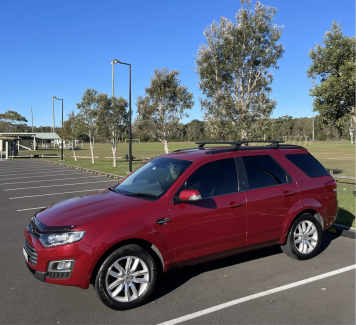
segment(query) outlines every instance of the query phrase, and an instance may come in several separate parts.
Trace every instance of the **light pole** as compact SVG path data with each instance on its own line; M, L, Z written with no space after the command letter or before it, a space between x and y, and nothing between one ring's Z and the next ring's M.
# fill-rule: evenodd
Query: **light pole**
M132 120L131 114L132 116L131 97L131 64L129 63L124 62L117 60L119 59L113 59L115 60L111 61L112 67L112 97L114 97L114 64L116 63L126 65L129 67L129 171L132 172L132 127L131 122L132 124Z
M55 115L54 100L54 96L52 96L52 114L53 124L52 133L56 132L55 131Z
M53 96L53 103L55 99L56 100L61 101L62 115L62 129L61 146L61 159L63 162L64 158L64 143L63 139L64 135L64 115L63 102L63 98L58 98L60 97Z
M120 62L116 59L115 59L111 61L112 67L112 97L114 97L114 64L116 64Z

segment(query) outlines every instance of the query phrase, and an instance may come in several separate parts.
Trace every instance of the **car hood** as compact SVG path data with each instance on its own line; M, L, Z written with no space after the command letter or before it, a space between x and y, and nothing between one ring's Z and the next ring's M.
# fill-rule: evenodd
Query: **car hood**
M152 203L151 201L136 198L127 196L115 192L107 191L102 193L69 199L58 203L38 213L36 217L42 223L48 226L83 226L95 221L99 218L106 218L115 215L122 214L128 210L132 213L132 209L140 209L145 205Z

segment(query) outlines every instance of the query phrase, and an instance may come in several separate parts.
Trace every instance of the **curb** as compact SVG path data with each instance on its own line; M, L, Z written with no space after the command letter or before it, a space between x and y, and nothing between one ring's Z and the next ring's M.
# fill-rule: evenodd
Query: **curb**
M113 174L96 170L86 168L70 165L68 165L64 163L53 161L49 161L47 162L55 164L61 166L62 166L83 172L87 174L91 174L105 176L112 179L116 179L118 180L124 177L124 176Z
M349 228L343 225L339 224L333 224L333 226L331 226L337 230L337 231L341 231L341 236L353 239L356 239L356 228L351 227Z

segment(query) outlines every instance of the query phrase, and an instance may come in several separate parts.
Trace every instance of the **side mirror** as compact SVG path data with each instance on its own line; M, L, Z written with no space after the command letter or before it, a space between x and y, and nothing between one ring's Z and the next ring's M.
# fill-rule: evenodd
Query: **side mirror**
M182 190L179 194L179 198L178 196L179 201L186 202L192 202L197 201L202 199L202 197L199 191L197 190Z

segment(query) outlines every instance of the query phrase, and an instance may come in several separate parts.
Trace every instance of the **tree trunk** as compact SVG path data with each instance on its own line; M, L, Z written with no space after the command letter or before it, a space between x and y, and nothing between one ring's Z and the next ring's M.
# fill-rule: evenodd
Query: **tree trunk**
M355 109L354 107L351 113L350 128L349 128L351 144L354 144L355 142L355 136L356 120L356 116Z
M248 134L246 129L242 128L240 132L241 136L241 140L246 140L248 138Z
M164 150L165 154L168 154L169 152L168 146L168 142L165 138L162 142L164 146Z
M75 145L75 141L73 139L72 146L73 156L75 161L77 161L77 155L76 157L75 147L74 149Z
M113 167L116 168L116 156L117 146L114 132L112 132L112 147L113 163Z
M95 164L94 157L94 147L92 139L92 137L89 137L90 145L91 158L92 164Z

